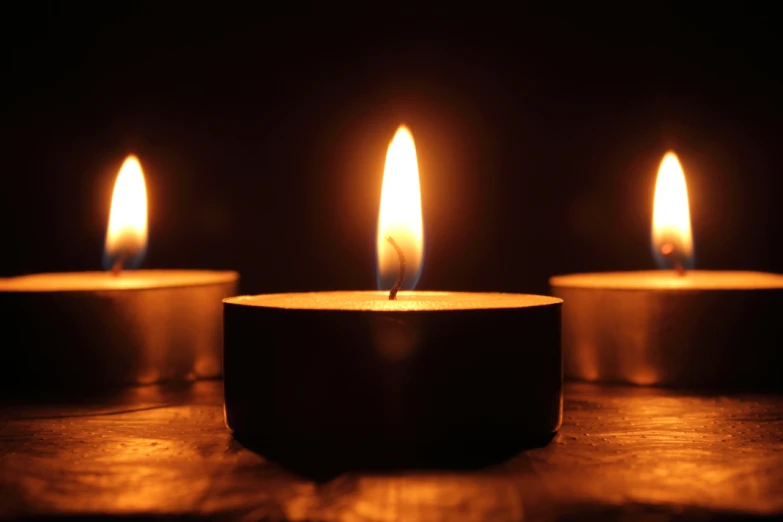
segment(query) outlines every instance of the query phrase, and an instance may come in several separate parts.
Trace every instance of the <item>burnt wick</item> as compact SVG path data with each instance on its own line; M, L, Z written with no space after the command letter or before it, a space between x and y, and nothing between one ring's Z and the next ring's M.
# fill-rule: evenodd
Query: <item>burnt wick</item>
M391 236L385 236L385 239L390 243L397 253L399 260L399 274L392 287L389 294L389 300L396 300L396 296L402 285L405 276L406 266L406 262L404 254L402 250Z
M111 268L111 272L113 276L119 276L124 266L126 258L125 254L118 255Z
M683 265L679 260L675 260L673 263L674 268L676 272L679 276L684 276L685 274L685 269Z
M685 270L684 265L680 257L676 252L673 244L669 242L662 244L660 251L662 255L668 259L669 259L672 264L674 269L679 276L685 276Z

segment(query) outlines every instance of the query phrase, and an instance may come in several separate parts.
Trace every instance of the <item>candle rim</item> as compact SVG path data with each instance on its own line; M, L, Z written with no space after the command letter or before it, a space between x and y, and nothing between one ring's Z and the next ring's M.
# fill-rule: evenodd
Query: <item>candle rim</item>
M239 273L235 271L221 271L190 269L150 269L124 271L117 277L106 271L51 272L28 274L7 278L0 278L0 293L52 293L119 292L198 287L239 281ZM171 277L170 281L159 283L143 279L152 277ZM48 277L54 280L66 281L65 285L54 285L45 281ZM38 286L29 286L24 283L41 279ZM102 282L110 282L114 284L95 284L96 280Z
M689 270L681 277L672 270L639 270L635 271L594 272L566 274L554 276L549 279L550 286L554 288L563 288L630 291L653 290L679 292L773 290L783 289L783 274L753 271L709 270Z
M388 292L371 290L346 290L344 291L290 292L235 296L222 299L224 305L295 311L399 313L456 312L466 312L484 310L510 310L562 305L563 300L557 297L539 295L502 292L462 292L415 290L401 291L398 295L398 300L388 300ZM324 298L344 296L364 297L368 301L346 301L340 306L324 301L311 302L303 305L296 305L296 299L312 299L317 296ZM427 301L411 299L412 294L415 297L431 296L440 297L446 296L463 297L463 301L452 302L435 300ZM475 304L469 299L477 296L502 298L500 300ZM289 299L292 304L281 303L274 298ZM424 308L414 305L423 302L430 306ZM532 302L518 302L519 298L532 300ZM442 303L447 306L437 307L437 303ZM269 301L263 302L266 297Z

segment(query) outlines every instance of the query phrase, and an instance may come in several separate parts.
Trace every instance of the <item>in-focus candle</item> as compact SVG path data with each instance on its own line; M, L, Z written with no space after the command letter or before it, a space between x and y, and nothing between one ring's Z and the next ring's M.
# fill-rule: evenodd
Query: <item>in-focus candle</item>
M413 291L422 265L423 237L418 167L413 139L407 128L401 126L388 148L380 206L377 249L379 291L298 293L234 297L224 300L226 423L240 441L255 446L267 456L304 473L336 473L347 469L411 467L472 467L502 460L524 448L547 442L559 427L562 415L562 369L560 341L560 298L518 294Z

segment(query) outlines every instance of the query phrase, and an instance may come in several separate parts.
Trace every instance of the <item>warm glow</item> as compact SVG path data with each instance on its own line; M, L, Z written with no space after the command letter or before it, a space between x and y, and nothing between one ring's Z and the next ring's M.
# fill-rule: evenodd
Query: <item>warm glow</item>
M423 255L423 232L420 185L416 151L412 134L405 126L400 126L389 146L386 158L382 188L377 237L378 279L379 289L386 290L392 286L399 272L399 259L394 247L385 239L387 235L393 238L404 253L406 264L406 276L401 288L409 290L415 287L421 271Z
M137 158L132 155L126 159L121 168L115 183L112 199L109 221L105 245L105 254L107 258L123 258L123 266L132 266L143 253L146 246L147 236L147 199L145 182L141 166Z
M652 236L652 245L656 259L662 268L673 268L678 263L687 268L691 267L693 256L693 246L687 188L684 173L677 157L673 152L669 152L664 157L659 168L655 191L653 213Z

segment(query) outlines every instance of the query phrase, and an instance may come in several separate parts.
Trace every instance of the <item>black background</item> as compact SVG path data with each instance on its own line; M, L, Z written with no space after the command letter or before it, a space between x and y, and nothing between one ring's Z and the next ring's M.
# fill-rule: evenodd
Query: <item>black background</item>
M111 192L118 169L128 152L137 154L144 165L150 201L150 242L144 266L240 270L243 293L374 288L374 247L384 156L389 141L400 122L412 128L419 155L427 255L419 289L547 292L547 277L560 273L654 268L648 240L656 166L667 148L676 150L687 173L698 268L783 271L783 253L779 247L781 69L775 8L673 7L660 2L632 7L535 12L531 9L477 13L478 5L463 13L379 4L362 14L327 10L282 18L228 4L112 3L90 5L7 2L2 5L3 99L0 214L3 230L0 277L42 271L99 270Z

